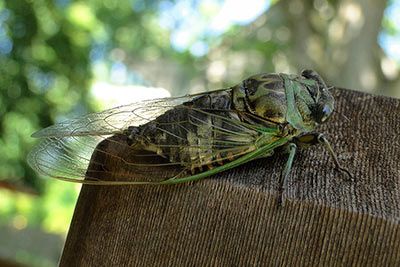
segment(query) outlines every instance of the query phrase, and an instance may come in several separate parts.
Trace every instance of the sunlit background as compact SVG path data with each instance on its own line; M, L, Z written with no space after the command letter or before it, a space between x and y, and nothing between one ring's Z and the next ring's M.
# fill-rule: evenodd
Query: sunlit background
M399 1L371 0L317 0L311 1L289 0L251 0L241 1L227 0L186 1L92 0L81 1L65 0L0 0L0 243L0 265L5 262L28 266L56 266L59 258L80 188L75 185L38 177L26 164L26 155L37 141L30 137L33 132L54 123L89 112L143 99L180 95L231 86L250 75L261 72L289 72L296 73L305 68L315 69L332 85L400 98L399 64L400 60L400 5Z

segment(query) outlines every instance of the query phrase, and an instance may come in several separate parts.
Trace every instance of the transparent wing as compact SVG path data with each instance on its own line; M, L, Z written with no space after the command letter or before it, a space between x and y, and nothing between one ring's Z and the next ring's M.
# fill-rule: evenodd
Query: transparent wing
M87 115L79 119L71 120L49 127L32 135L43 139L31 152L28 157L29 164L40 173L52 177L64 180L88 183L127 184L134 184L158 182L168 179L182 177L211 168L213 164L221 164L225 161L237 158L258 148L254 145L260 137L259 126L233 119L227 115L237 114L235 110L225 109L214 110L209 108L198 108L183 104L191 101L200 95L194 95L177 98L167 98L141 102L119 107L101 112ZM152 137L142 133L136 140L146 139L146 146L133 144L126 129L133 126L142 126L150 128L158 135ZM272 142L278 138L278 128L263 128L263 137L269 129ZM160 116L167 116L164 121ZM160 136L165 139L160 141Z
M165 98L143 101L117 107L100 112L88 114L78 118L68 120L43 129L33 134L32 137L38 138L49 137L81 136L94 135L108 135L118 133L120 133L129 126L138 126L154 119L160 115L180 104L191 100L196 96L183 96L185 97L171 98Z

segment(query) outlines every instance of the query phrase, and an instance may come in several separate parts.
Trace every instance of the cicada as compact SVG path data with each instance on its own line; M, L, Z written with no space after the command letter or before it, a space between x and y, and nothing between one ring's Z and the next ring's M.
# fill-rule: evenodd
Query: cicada
M253 160L272 156L276 150L288 152L288 159L282 174L284 180L289 175L297 148L304 145L324 144L334 161L336 167L347 172L340 164L327 139L315 130L318 125L325 122L331 116L334 109L334 99L329 88L320 76L313 70L305 70L299 75L279 73L264 73L252 76L231 88L191 95L144 101L114 108L63 122L38 131L31 136L43 139L31 152L27 159L31 167L42 174L63 180L91 184L120 185L139 184L175 184L198 180L235 167ZM117 163L118 169L109 170L110 163ZM99 161L99 155L106 159Z

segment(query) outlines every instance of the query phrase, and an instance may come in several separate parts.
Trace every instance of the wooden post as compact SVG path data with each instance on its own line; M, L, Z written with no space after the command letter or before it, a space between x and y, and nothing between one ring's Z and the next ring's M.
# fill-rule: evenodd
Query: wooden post
M340 89L334 91L337 112L330 121L319 129L327 135L339 157L340 162L352 172L354 178L351 182L346 175L334 169L334 164L322 146L316 146L300 151L296 156L293 171L283 193L284 203L279 207L276 200L279 176L287 156L278 155L268 159L261 159L192 184L153 187L147 186L83 186L68 235L60 266L278 266L285 265L322 266L345 265L400 266L400 100ZM107 168L115 171L112 161Z

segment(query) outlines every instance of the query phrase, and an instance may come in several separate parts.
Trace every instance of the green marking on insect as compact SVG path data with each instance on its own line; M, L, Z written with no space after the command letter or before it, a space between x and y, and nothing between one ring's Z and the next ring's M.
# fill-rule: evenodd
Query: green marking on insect
M305 70L299 75L277 74L261 74L255 75L230 88L180 97L151 100L131 104L88 115L51 126L32 135L43 140L33 149L28 158L29 164L39 173L63 180L88 184L111 185L175 184L198 180L233 168L255 159L271 156L278 147L288 148L289 157L282 174L286 180L293 164L297 146L323 143L332 157L336 166L350 175L346 169L342 168L327 139L313 130L331 116L334 106L334 100L326 84L315 71ZM106 162L118 162L121 170L113 181L98 180L98 176L117 175L107 172ZM90 159L93 153L104 155L106 159L100 162L95 162L96 158ZM98 144L103 141L109 142L108 148Z
M298 93L296 85L287 75L284 75L284 83L287 102L287 108L286 119L288 123L292 126L297 129L302 129L304 128L304 124L303 119L297 107L297 104L295 98L295 93Z

